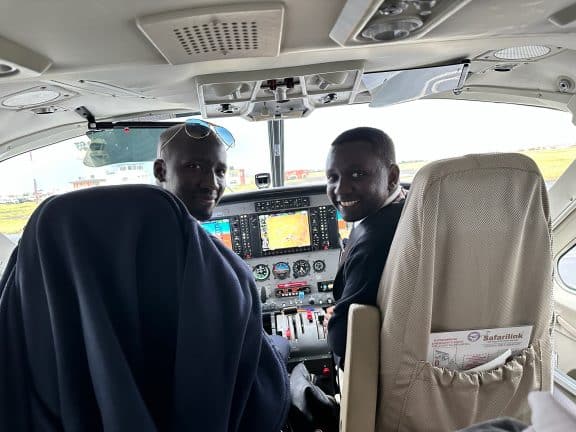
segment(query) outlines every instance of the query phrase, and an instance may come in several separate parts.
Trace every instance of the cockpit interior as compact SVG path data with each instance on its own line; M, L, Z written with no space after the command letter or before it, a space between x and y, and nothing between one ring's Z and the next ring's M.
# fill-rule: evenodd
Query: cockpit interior
M0 277L8 280L7 266L34 211L47 199L79 190L129 184L158 185L153 171L161 134L171 127L198 119L226 129L234 138L226 142L227 166L225 192L209 219L197 223L242 260L251 270L265 333L289 341L288 373L303 362L319 389L341 404L340 431L424 430L409 422L391 427L382 407L403 410L381 401L387 358L383 346L371 344L371 337L383 341L387 335L386 308L380 310L375 328L363 314L349 332L357 337L353 347L361 354L344 378L336 363L326 335L327 311L337 303L333 288L343 249L356 223L346 221L327 195L326 157L336 136L360 125L381 129L394 141L402 189L425 197L430 189L422 178L435 166L444 174L452 169L443 163L470 155L519 153L532 161L542 177L542 206L546 208L551 242L549 257L542 267L550 266L550 331L553 342L548 367L550 386L541 385L569 403L576 403L576 68L576 2L572 0L188 0L60 1L3 0L0 17ZM476 200L485 200L487 207L516 203L515 198L487 200L480 188L497 191L481 177L472 177L469 197L445 180L446 189L472 209ZM482 240L512 234L491 224L468 249L472 262ZM455 431L489 419L480 416L448 421ZM433 321L431 332L479 329L450 327L451 320ZM436 408L446 417L453 415L457 402ZM434 311L446 317L456 311L435 303ZM515 269L519 280L538 266ZM444 232L447 239L467 231L465 227ZM458 281L475 271L456 269ZM405 401L411 400L418 387L410 385ZM408 255L392 249L398 263ZM532 324L503 320L507 327ZM421 358L421 368L433 367L426 358ZM478 308L487 307L479 290ZM435 261L438 271L451 261ZM528 409L522 420L535 422ZM406 228L404 241L417 230ZM493 418L508 411L488 411ZM383 353L369 354L372 345ZM358 407L365 396L369 407ZM397 233L393 243L404 244ZM430 202L423 198L418 211ZM527 398L517 402L528 408ZM342 379L351 382L344 391ZM417 261L425 268L426 257Z

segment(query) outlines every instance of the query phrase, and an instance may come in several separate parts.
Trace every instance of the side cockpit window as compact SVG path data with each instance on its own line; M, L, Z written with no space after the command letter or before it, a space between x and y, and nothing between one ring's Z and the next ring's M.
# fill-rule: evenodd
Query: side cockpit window
M567 287L571 289L576 290L576 245L575 245L565 253L558 261L558 274L561 280Z
M7 243L17 243L31 214L42 201L51 196L71 191L98 186L125 184L155 184L152 169L153 160L112 164L108 165L91 163L103 151L100 143L91 143L87 136L80 136L45 147L30 151L0 162L0 232ZM2 248L0 243L0 253Z

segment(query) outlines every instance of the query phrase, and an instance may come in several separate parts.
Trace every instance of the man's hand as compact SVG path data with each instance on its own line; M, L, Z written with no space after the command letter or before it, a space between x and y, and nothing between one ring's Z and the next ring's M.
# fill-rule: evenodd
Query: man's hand
M328 322L333 314L334 308L334 306L332 306L326 309L323 324L324 328L327 333L328 326Z

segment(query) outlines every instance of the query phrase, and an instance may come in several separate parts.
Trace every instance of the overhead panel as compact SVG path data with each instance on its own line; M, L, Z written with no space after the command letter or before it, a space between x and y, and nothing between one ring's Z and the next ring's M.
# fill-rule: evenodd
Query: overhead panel
M321 107L354 103L360 86L363 69L363 62L351 61L291 68L199 76L196 81L202 115L206 118L240 116L252 121L306 117L312 110Z
M253 57L271 57L279 55L282 36L284 16L284 6L279 3L260 3L256 4L240 4L227 6L191 9L138 18L137 26L167 60L173 65L212 60Z

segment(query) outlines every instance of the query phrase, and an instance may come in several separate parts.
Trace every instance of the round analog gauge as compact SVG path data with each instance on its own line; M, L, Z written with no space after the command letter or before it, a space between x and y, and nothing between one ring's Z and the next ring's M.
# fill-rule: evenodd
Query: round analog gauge
M322 260L315 260L313 264L313 268L315 272L322 272L324 271L326 266L324 261Z
M293 270L293 274L294 278L303 277L309 274L310 270L310 263L306 260L299 260L295 262L294 262L292 270Z
M253 269L253 274L256 281L263 281L267 280L270 276L270 269L267 265L263 264L257 264Z
M277 279L284 279L288 277L290 273L290 267L288 263L284 262L278 262L273 265L272 270L272 271L274 275Z

